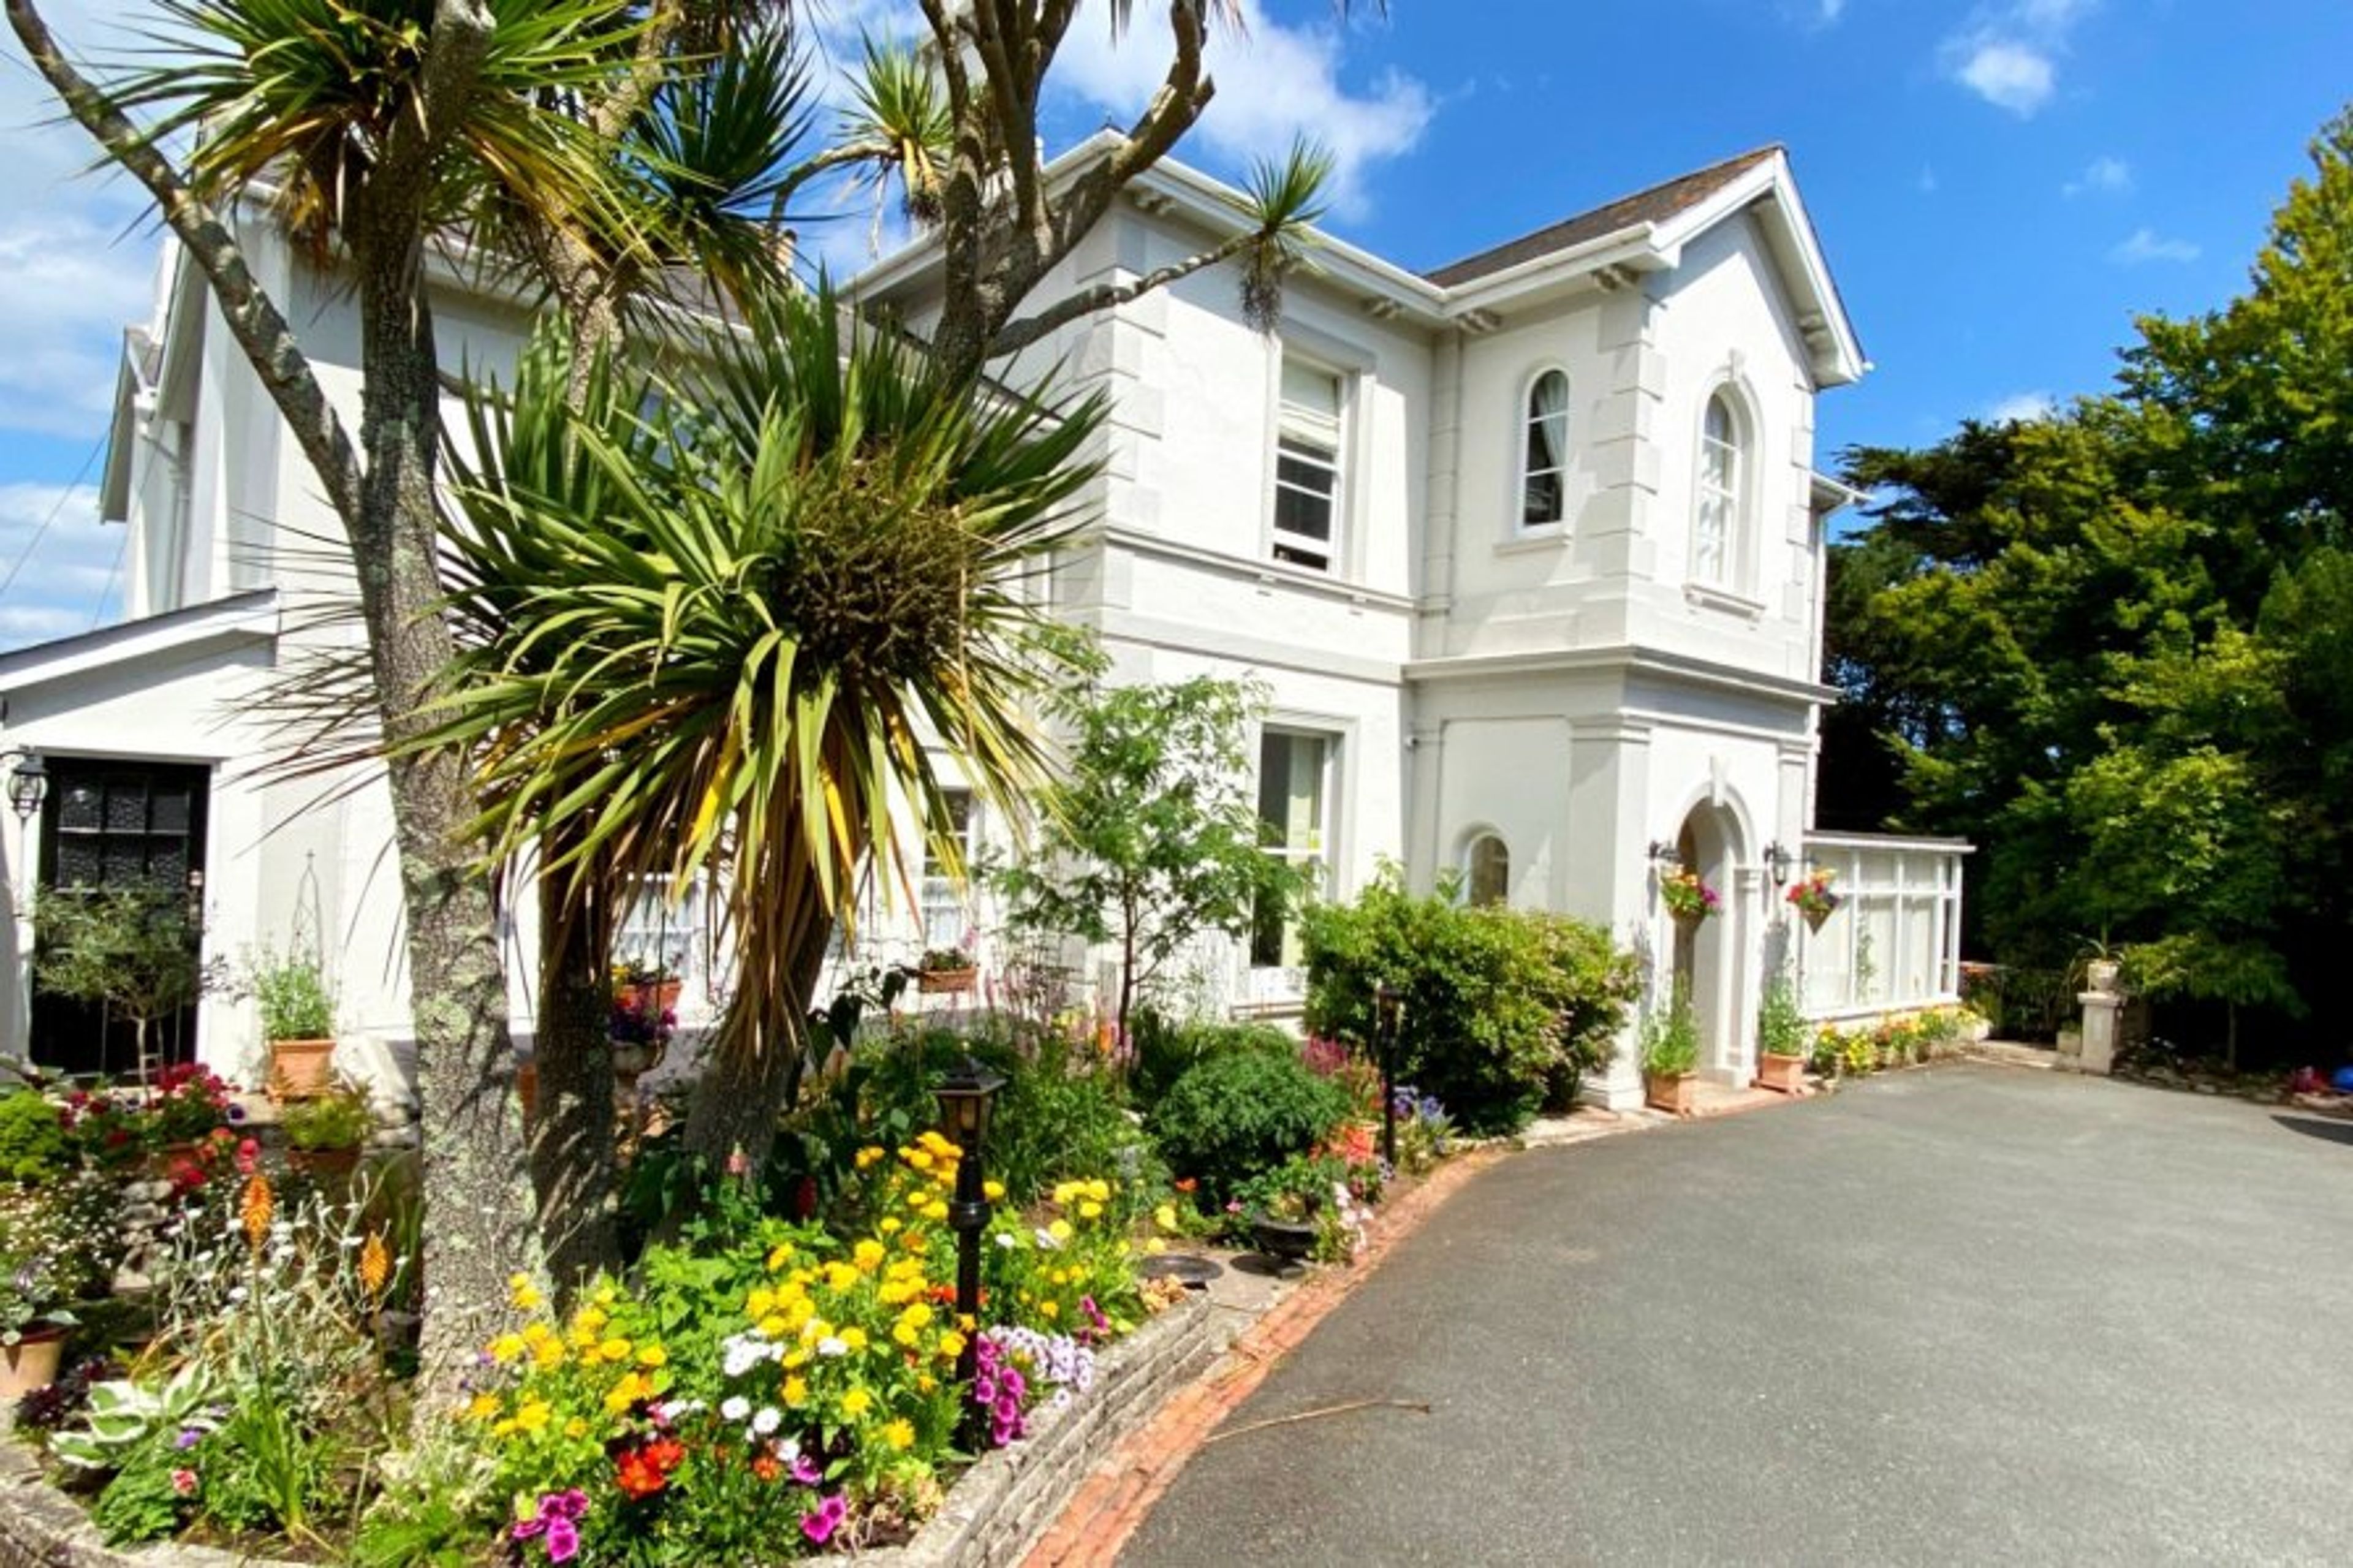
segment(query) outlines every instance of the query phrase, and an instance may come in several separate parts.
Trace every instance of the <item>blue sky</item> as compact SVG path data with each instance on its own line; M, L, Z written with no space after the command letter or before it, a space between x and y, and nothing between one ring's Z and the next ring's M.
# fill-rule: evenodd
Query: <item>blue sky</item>
M1875 373L1820 404L1823 458L1850 443L1925 444L1966 417L2024 412L2105 384L2136 314L2203 310L2234 293L2314 131L2353 93L2353 6L2343 0L1651 0L1627 6L1560 0L1398 0L1336 22L1324 0L1244 0L1250 26L1212 46L1219 97L1178 155L1229 177L1303 130L1327 140L1343 161L1332 229L1408 267L1430 267L1658 180L1767 142L1784 142ZM0 75L0 143L12 174L0 199L0 647L82 629L112 615L121 532L95 523L89 481L72 482L101 438L120 326L145 314L153 242L124 183L76 175L90 160L78 134L55 125L11 38ZM1132 37L1114 49L1098 16L1073 31L1050 128L1059 142L1140 103L1159 66L1159 6L1141 0ZM43 9L69 41L104 42L137 0L49 0ZM905 15L904 0L832 0L828 28L837 37ZM851 260L866 226L850 222L823 240L837 260Z

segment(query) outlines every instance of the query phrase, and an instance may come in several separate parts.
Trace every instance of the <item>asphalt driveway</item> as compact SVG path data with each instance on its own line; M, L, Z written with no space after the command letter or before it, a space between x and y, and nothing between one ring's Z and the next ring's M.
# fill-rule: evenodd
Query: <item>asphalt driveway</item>
M1354 1293L1198 1454L1129 1544L1130 1568L1239 1564L2353 1563L2353 1125L2298 1112L2012 1068L1967 1066L1887 1076L1827 1100L1512 1158L1458 1194ZM1430 1415L1384 1406L1243 1432L1252 1423L1359 1400L1427 1402Z

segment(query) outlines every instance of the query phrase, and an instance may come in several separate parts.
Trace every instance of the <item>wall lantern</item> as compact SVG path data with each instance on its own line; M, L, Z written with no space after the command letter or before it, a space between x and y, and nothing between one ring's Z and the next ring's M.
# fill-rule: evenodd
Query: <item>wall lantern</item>
M29 822L39 811L47 793L49 779L40 757L32 752L20 752L18 762L8 781L8 793L12 806L21 822Z
M1672 840L1658 839L1651 842L1647 852L1648 859L1654 865L1662 867L1679 865L1682 859L1680 847Z
M1764 852L1763 858L1774 886L1779 889L1787 884L1790 869L1799 858L1777 840L1768 845Z

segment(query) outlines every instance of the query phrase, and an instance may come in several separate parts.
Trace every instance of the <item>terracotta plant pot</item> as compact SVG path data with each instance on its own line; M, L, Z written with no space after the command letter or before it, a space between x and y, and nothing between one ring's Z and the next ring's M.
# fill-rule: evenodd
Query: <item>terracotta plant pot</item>
M292 1169L304 1173L322 1184L348 1182L357 1167L362 1151L356 1146L342 1148L328 1148L307 1150L289 1147L288 1163Z
M1759 1087L1791 1095L1803 1092L1805 1086L1805 1057L1766 1052L1759 1055L1757 1082Z
M332 1067L337 1042L332 1038L270 1041L269 1098L277 1101L308 1100L326 1093L332 1085Z
M1694 1072L1674 1075L1645 1075L1646 1100L1650 1107L1681 1116L1691 1114L1695 1101L1697 1076Z
M0 1346L0 1399L14 1400L57 1381L66 1336L63 1329L51 1327L26 1331L15 1346Z
M674 1011L682 994L683 980L673 979L657 983L632 984L622 986L617 998L625 1009L634 1014L642 1015Z
M918 993L928 994L952 994L968 993L976 988L979 972L976 966L952 970L924 970L918 973Z

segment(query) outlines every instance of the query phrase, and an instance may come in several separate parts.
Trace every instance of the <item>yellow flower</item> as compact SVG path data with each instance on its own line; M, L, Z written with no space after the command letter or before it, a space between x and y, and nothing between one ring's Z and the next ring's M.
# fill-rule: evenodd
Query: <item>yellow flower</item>
M1112 1188L1107 1181L1098 1178L1086 1183L1083 1190L1085 1196L1098 1203L1109 1202Z
M1059 1310L1058 1303L1050 1300L1042 1301L1038 1305L1040 1314L1050 1319L1057 1317Z
M923 1210L923 1217L935 1223L945 1221L948 1215L948 1205L944 1201L934 1201Z
M860 1150L855 1157L855 1166L861 1171L866 1170L885 1157L885 1151L878 1146L869 1146Z
M810 1351L806 1348L796 1348L788 1352L783 1359L783 1365L789 1371L806 1365L812 1358Z
M918 1331L902 1321L894 1327L892 1333L892 1339L901 1345L909 1349L917 1347L919 1337Z
M543 1370L551 1370L563 1364L565 1359L565 1350L561 1342L551 1337L534 1344L533 1353L535 1366Z
M638 1359L640 1365L647 1368L659 1368L666 1364L668 1359L666 1350L659 1344L649 1344L640 1349Z
M274 1210L274 1199L269 1178L258 1173L248 1177L239 1209L244 1231L250 1246L258 1250L267 1237Z
M597 1348L598 1355L607 1362L618 1363L627 1360L633 1347L630 1341L622 1336L613 1336L603 1341Z
M838 1337L848 1351L853 1353L867 1348L869 1342L868 1337L862 1330L855 1326L849 1326L841 1329Z
M954 1329L942 1333L938 1342L939 1352L944 1358L953 1359L961 1355L966 1343L965 1335Z
M929 1396L938 1388L938 1380L926 1373L918 1376L916 1384L919 1394Z
M860 1271L855 1266L836 1260L825 1265L827 1287L837 1291L847 1291L857 1285L860 1278Z
M929 1152L918 1149L905 1152L906 1163L915 1170L927 1170L934 1164L934 1157Z
M609 1321L607 1313L599 1306L593 1304L583 1308L575 1314L575 1328L593 1336L599 1333Z
M534 1310L543 1303L542 1294L527 1275L518 1272L510 1279L510 1297L512 1303L518 1310L528 1311Z
M1068 1241L1073 1233L1072 1228L1067 1220L1057 1218L1051 1222L1048 1227L1049 1234L1058 1242Z
M1079 1194L1081 1187L1079 1183L1066 1181L1057 1184L1051 1193L1052 1201L1059 1205L1066 1205L1073 1201Z
M909 1306L901 1315L900 1321L912 1328L919 1330L929 1325L933 1319L933 1310L927 1303L918 1301Z
M746 1302L746 1313L755 1321L770 1314L774 1310L776 1300L776 1293L765 1286L754 1288L749 1293Z
M1157 1236L1147 1239L1144 1248L1147 1255L1156 1256L1165 1252L1166 1243Z
M885 1282L877 1292L880 1300L884 1305L898 1305L907 1301L919 1293L919 1287L907 1282L892 1280Z
M912 1423L903 1418L897 1418L886 1424L881 1434L882 1440L892 1448L903 1451L913 1447L915 1438L915 1433Z
M881 1243L871 1238L859 1240L853 1250L853 1263L860 1270L871 1274L881 1267L887 1256L887 1249Z
M512 1418L506 1418L499 1421L491 1427L492 1436L502 1439L512 1435L516 1429L516 1422Z
M592 1299L593 1305L597 1308L607 1308L615 1304L617 1300L617 1289L609 1282L598 1287Z
M1103 1204L1091 1199L1082 1204L1079 1210L1082 1218L1091 1220L1100 1218L1104 1212Z
M468 1418L477 1420L487 1419L497 1415L502 1404L497 1395L486 1392L475 1394L463 1412Z
M807 1396L807 1384L805 1378L796 1375L786 1378L782 1390L782 1396L788 1406L798 1406L806 1403Z
M604 1397L604 1407L608 1414L619 1415L638 1400L648 1397L652 1394L651 1384L640 1373L630 1372L617 1381Z
M1156 1207L1154 1213L1155 1223L1163 1229L1174 1231L1178 1228L1178 1222L1173 1204L1162 1204Z
M881 1221L878 1228L885 1235L893 1234L902 1228L902 1222L895 1216L887 1216Z
M985 1181L983 1184L984 1196L990 1202L1002 1201L1006 1195L1006 1189L1001 1182L992 1179Z
M587 1423L584 1420L575 1416L566 1422L564 1431L566 1437L575 1440L586 1436L589 1430Z
M518 1430L527 1434L535 1434L545 1427L552 1415L552 1409L545 1402L534 1399L527 1402L518 1409L513 1419Z
M372 1301L381 1296L389 1281L391 1268L390 1255L381 1234L372 1229L367 1236L359 1264L359 1277L364 1289Z
M869 1391L862 1387L853 1387L845 1394L842 1400L842 1408L845 1415L854 1419L863 1415L872 1405L872 1397Z
M928 1189L920 1189L908 1193L905 1205L911 1209L921 1210L932 1200Z
M496 1337L488 1348L493 1360L501 1363L509 1363L520 1358L527 1350L526 1342L521 1335L510 1332Z
M780 1339L791 1331L791 1325L786 1317L772 1313L760 1320L756 1326L758 1332L768 1339Z

